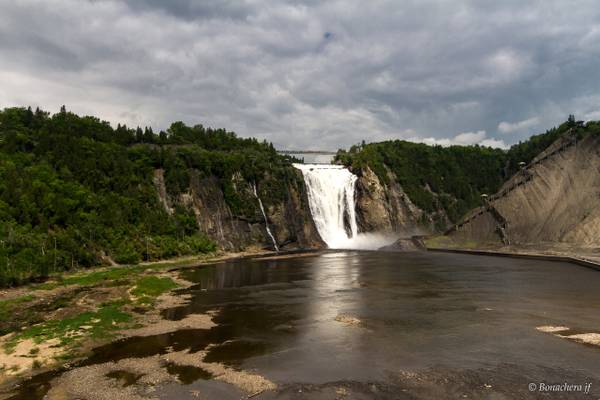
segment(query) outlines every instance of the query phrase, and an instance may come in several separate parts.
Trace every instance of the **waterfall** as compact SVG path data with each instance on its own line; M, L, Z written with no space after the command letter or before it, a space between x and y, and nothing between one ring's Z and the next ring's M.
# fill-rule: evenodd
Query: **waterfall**
M253 187L253 192L258 201L265 223L266 231L268 235L271 239L273 244L276 251L277 252L279 252L279 249L275 239L269 227L269 226L266 214L264 209L263 204L257 192L256 184L254 182Z
M317 229L324 242L331 248L354 248L352 241L358 237L354 194L357 177L344 167L337 165L313 164L294 164L294 166L302 171L307 188L310 209Z
M346 168L338 165L316 164L293 164L297 169L301 170L305 181L311 214L319 234L328 247L334 249L351 249L376 250L395 241L396 236L382 233L358 233L355 198L355 185L358 178Z

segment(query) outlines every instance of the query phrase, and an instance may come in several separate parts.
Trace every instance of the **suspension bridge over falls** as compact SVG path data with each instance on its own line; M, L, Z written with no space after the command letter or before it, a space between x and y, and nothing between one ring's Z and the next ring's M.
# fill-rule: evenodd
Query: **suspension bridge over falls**
M328 150L314 149L309 149L305 150L299 149L282 149L277 151L279 154L293 156L303 159L305 163L316 164L330 164L333 160L337 152Z
M284 149L282 150L277 150L278 153L283 154L292 154L290 155L299 154L306 154L325 155L332 155L332 156L337 154L337 152L326 150L288 150Z

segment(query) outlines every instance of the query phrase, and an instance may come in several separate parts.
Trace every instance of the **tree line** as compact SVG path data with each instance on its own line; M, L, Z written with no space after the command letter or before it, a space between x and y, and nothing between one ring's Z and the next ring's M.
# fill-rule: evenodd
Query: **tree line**
M54 115L39 109L23 108L8 108L0 111L0 286L13 285L45 277L54 272L88 267L108 262L109 258L118 263L126 264L215 250L216 244L198 229L194 213L183 205L176 205L171 216L161 205L152 179L156 168L164 169L167 189L171 197L188 190L191 173L206 177L215 177L227 203L236 215L255 218L256 212L253 202L246 201L234 186L232 178L235 174L248 183L259 185L268 205L286 196L284 189L265 177L265 173L282 181L295 179L291 169L292 158L278 155L271 143L254 139L240 138L233 132L196 125L191 127L176 121L167 130L156 133L150 128L130 128L120 124L114 129L109 123L90 116L79 116L63 108Z
M412 202L429 214L442 209L451 222L457 222L470 210L482 204L481 193L494 194L506 180L519 170L519 163L523 162L528 163L536 156L561 136L569 133L580 138L589 134L600 135L600 121L584 123L571 116L566 122L541 134L532 136L527 140L518 143L505 150L476 145L472 146L435 146L398 140L352 146L348 151L338 150L335 160L360 173L361 169L369 166L384 184L388 184L390 179L395 179L402 187ZM448 222L441 218L435 221L438 229L443 230Z

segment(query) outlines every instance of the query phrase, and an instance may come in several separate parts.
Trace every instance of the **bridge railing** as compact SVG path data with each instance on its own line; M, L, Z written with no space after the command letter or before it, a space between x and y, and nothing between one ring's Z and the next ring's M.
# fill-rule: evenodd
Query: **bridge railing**
M309 154L330 155L335 155L338 153L336 152L324 150L277 150L278 153L285 154Z

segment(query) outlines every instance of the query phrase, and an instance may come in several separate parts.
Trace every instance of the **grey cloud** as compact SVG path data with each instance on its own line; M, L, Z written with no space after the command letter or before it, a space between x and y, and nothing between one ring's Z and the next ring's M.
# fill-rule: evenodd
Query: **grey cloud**
M172 16L188 20L217 18L222 19L226 18L237 19L245 19L252 13L253 9L249 3L245 1L235 0L204 0L200 1L188 0L126 0L127 3L135 12L159 11Z
M511 122L502 121L498 126L499 132L504 133L510 134L511 133L529 129L529 128L534 127L538 125L540 121L538 117L533 117L520 121L511 123Z
M484 132L476 142L502 147L561 122L570 112L587 119L600 117L600 24L600 10L593 1L526 3L519 1L488 2L404 1L278 1L256 0L239 1L79 0L19 1L0 0L0 78L4 93L0 93L0 107L31 104L55 110L63 103L76 112L94 113L115 123L150 124L160 130L174 120L226 127L242 135L263 137L282 147L321 147L333 149L358 142L400 138L454 144L463 139L459 132ZM535 117L537 124L524 123Z

